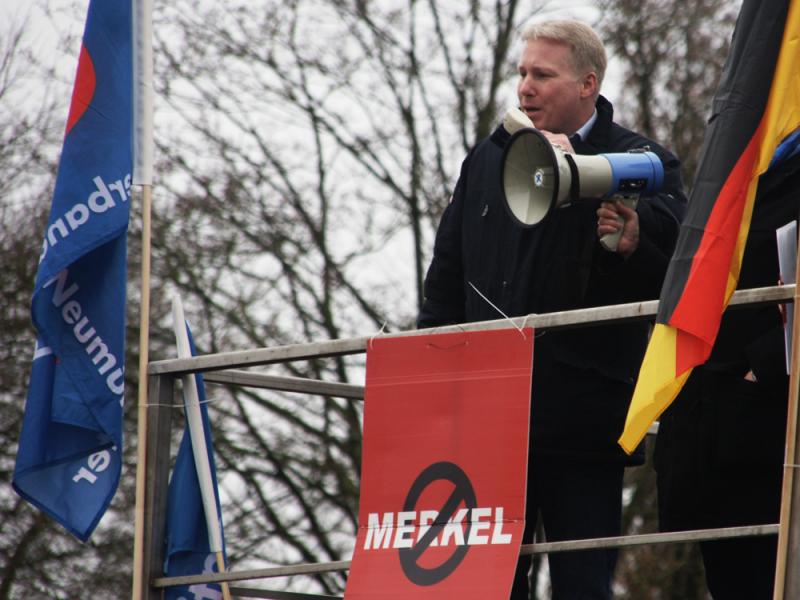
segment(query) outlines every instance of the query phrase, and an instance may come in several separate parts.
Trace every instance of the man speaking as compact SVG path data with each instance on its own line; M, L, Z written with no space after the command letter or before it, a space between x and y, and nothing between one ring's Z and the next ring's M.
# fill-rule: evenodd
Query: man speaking
M658 296L686 204L677 158L658 144L613 122L613 106L599 93L607 62L602 42L590 27L577 21L550 21L528 25L522 32L523 47L519 61L518 105L550 142L568 152L587 155L645 149L656 153L665 167L663 192L642 197L635 210L610 201L582 200L553 210L537 227L524 228L515 223L504 205L501 181L503 149L510 136L502 126L476 145L464 160L452 199L442 216L425 285L425 300L418 319L419 328L518 316L652 299ZM541 333L535 341L525 534L522 543L531 543L540 514L548 542L620 535L622 478L625 464L642 464L643 452L627 457L617 445L647 340L647 323L629 323ZM617 553L614 549L551 554L549 561L554 599L611 598L611 584ZM519 560L511 600L529 599L529 558ZM599 237L618 231L622 234L615 253L599 244Z

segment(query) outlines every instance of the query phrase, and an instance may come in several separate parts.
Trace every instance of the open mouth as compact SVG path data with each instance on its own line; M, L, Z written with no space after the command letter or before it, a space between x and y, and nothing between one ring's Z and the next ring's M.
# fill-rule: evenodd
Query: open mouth
M532 120L542 112L539 108L529 107L523 107L523 112L525 112Z

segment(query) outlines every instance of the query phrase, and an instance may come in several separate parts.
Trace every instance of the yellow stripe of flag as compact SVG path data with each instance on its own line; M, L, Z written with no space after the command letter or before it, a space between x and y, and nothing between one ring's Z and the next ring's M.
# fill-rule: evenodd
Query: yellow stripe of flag
M764 133L746 195L746 201L737 245L730 265L728 282L725 295L725 308L736 286L750 222L758 177L766 171L780 142L795 131L800 125L800 2L792 2L789 9L780 50L764 115L758 130ZM643 438L650 426L673 401L691 373L691 368L677 376L676 366L678 330L672 326L658 323L655 327L644 358L623 432L618 442L626 452L631 453Z
M675 365L677 330L669 325L656 324L643 362L640 375L626 420L624 431L618 442L627 453L632 453L644 436L651 425L673 400L682 387L690 372L690 370L675 379Z

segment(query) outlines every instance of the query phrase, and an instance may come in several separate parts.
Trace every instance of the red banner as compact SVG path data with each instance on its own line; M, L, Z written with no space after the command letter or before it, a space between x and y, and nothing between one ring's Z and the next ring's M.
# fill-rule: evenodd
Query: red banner
M533 348L533 330L501 330L374 339L368 347L359 528L345 595L346 600L395 600L458 598L464 600L506 600L509 596L523 532Z

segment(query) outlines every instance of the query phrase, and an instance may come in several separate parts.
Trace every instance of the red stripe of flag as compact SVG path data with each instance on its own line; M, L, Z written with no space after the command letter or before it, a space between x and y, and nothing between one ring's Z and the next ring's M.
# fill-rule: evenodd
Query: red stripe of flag
M731 260L740 235L749 230L752 201L748 204L748 198L752 199L757 180L752 177L762 140L763 120L754 134L726 180L715 202L707 223L705 233L695 254L684 291L668 322L678 330L675 372L676 376L706 360L710 354L724 309L729 298L728 283L732 269L737 270L733 278L737 278L740 260Z

